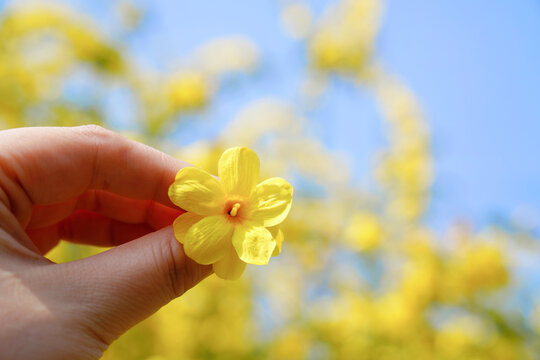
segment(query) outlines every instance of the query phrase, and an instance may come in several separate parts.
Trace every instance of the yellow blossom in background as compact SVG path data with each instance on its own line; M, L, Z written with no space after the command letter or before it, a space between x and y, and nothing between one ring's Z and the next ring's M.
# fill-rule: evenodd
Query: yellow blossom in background
M377 73L375 83L376 95L382 111L386 114L387 121L390 126L389 132L390 144L388 149L382 152L375 171L375 176L388 193L389 200L387 204L387 210L390 216L406 223L418 220L424 212L429 200L429 189L433 181L432 158L428 142L429 136L421 110L413 94L397 80L383 73Z
M303 38L309 34L313 21L313 15L311 10L307 4L299 3L286 4L283 9L281 15L282 24L286 33L293 38Z
M213 264L214 272L220 277L226 279L236 279L242 274L246 263L261 265L267 264L271 256L279 254L284 236L278 226L287 216L291 208L293 188L282 178L270 178L258 184L260 168L260 162L255 152L245 147L229 148L223 153L218 164L219 181L203 170L193 167L187 167L180 170L169 190L169 196L173 202L187 212L176 219L174 223L175 236L184 246L184 250L189 257L202 264Z
M174 110L192 110L201 108L207 103L210 92L210 85L207 78L203 74L195 72L182 72L173 77L168 84L168 97Z
M259 61L259 56L257 46L249 39L242 36L227 36L213 39L199 47L195 52L195 63L202 71L210 76L218 77L229 72L244 72L249 73L255 70Z
M371 0L347 0L340 2L329 8L326 14L322 18L310 40L309 55L312 60L313 66L323 71L335 71L356 74L360 74L371 55L371 50L378 25L379 2Z
M262 38L257 42L243 33L221 34L203 41L161 68L145 67L123 42L147 26L145 13L153 14L153 4L139 10L136 2L120 0L111 8L120 18L119 34L102 32L102 24L64 5L45 2L12 1L4 7L0 16L0 124L3 128L38 125L72 126L84 123L101 124L198 166L181 170L170 190L174 203L188 211L176 220L174 227L189 256L202 263L211 263L218 276L230 279L240 277L246 263L262 264L280 251L284 231L287 235L287 251L274 260L278 266L255 268L235 283L209 278L116 340L104 355L104 360L129 359L411 359L451 360L456 359L534 359L540 343L540 310L515 309L514 289L522 285L515 275L522 249L529 255L538 251L536 236L500 228L479 238L474 227L442 229L431 227L429 212L436 168L428 119L414 92L379 60L376 46L382 5L380 0L339 0L320 7L311 1L285 0L276 5L276 24L295 40L287 42L287 48L306 68L292 84L297 91L291 98L263 97L239 105L229 119L222 119L222 95L235 96L250 86L279 74ZM331 108L333 96L325 97L327 91L372 99L379 109L386 146L375 150L371 169L355 180L356 160L328 147L317 134L335 120L319 114L322 96ZM105 250L62 242L46 256L56 262L72 261ZM130 99L130 117L119 124L108 117L108 96L117 92ZM83 102L73 101L65 84L82 73L85 79ZM295 190L295 206L288 212L293 188L283 180L257 181L276 175L292 180ZM238 144L255 150L266 163L259 176L258 156L246 148L227 149ZM178 144L175 135L190 135L195 127L193 142ZM197 136L199 129L219 129L204 139ZM530 240L529 248L521 249L523 237ZM353 113L349 121L360 121Z
M385 336L399 339L411 336L421 328L424 321L420 315L418 309L408 302L406 298L399 293L389 293L376 301L374 307L374 312L376 321L375 326L378 331Z
M228 148L220 145L222 144L211 143L207 141L201 141L192 144L181 149L176 158L184 159L190 163L212 174L216 174L218 171L218 163L222 153Z
M460 317L451 321L443 326L443 327L437 334L435 340L435 346L443 355L451 358L455 358L459 356L471 356L474 352L474 348L482 344L482 342L486 340L488 334L484 324L482 324L478 319L468 316L470 317Z
M315 66L324 70L338 70L342 69L349 70L358 70L364 65L367 55L367 45L360 39L351 38L348 33L338 30L331 29L318 32L313 38L310 48Z
M344 236L348 244L354 249L358 251L373 251L379 247L384 237L384 230L378 218L373 214L365 212L359 212L352 215L348 226L346 227Z
M418 307L423 307L431 303L437 297L441 277L439 265L435 259L431 260L428 258L410 262L405 269L402 287L403 294L411 306Z
M309 347L311 343L310 339L307 336L306 332L299 329L293 329L288 330L280 335L276 341L270 352L271 358L276 359L290 360L299 359L305 359L309 351Z
M235 143L239 143L246 146L254 146L261 137L270 134L279 134L281 138L289 136L296 137L300 136L304 123L303 119L296 115L291 106L276 98L263 98L250 103L235 116L220 136L219 141L226 144Z
M463 296L467 297L479 292L497 289L503 286L508 282L509 278L505 256L502 249L493 244L484 244L480 243L467 245L460 251L449 261L445 283L446 287L444 293L451 298Z

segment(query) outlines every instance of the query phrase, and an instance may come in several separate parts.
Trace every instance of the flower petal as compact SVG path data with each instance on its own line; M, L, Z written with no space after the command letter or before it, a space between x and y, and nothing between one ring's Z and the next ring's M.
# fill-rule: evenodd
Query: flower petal
M267 264L271 256L276 245L276 242L273 238L269 230L262 226L257 226L252 223L246 223L236 227L233 237L233 244L240 259L249 264L263 265Z
M281 178L269 178L257 185L251 197L250 201L252 208L251 212L248 216L252 221L262 222L264 226L269 227L280 224L287 216L290 210L292 202L293 188L288 182Z
M186 255L200 264L206 265L214 263L223 258L229 248L234 228L234 225L223 216L218 215L204 218L190 227L184 238L184 248Z
M213 269L217 276L223 279L228 280L235 280L239 278L242 274L247 264L244 261L240 260L233 246L231 245L227 253L222 259L217 262L213 264Z
M276 243L276 246L273 251L272 255L273 257L279 255L281 251L282 245L284 239L284 235L282 231L279 227L280 226L275 226L267 228L269 230L273 237Z
M175 219L173 223L173 229L175 237L180 243L184 244L184 238L190 227L203 218L202 216L192 213L186 212Z
M186 211L201 215L216 215L222 212L225 199L223 189L218 181L208 173L201 169L193 167L184 167L177 174L174 182L169 188L168 194L172 202Z
M249 197L259 179L260 171L260 161L256 153L248 148L244 147L236 147L226 150L222 155L218 164L218 174L219 180L227 194L234 194Z

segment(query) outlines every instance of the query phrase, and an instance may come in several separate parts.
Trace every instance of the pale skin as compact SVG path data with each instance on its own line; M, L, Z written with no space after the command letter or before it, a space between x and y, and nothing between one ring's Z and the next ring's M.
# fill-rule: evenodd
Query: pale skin
M108 345L131 327L143 320L211 274L211 267L199 265L185 256L182 245L175 240L171 226L174 219L183 212L170 202L167 191L178 170L187 164L156 150L96 126L83 126L70 128L25 128L0 131L0 355L7 359L95 359L100 357ZM55 264L43 256L58 243L60 239L78 243L114 247L100 254L64 264Z

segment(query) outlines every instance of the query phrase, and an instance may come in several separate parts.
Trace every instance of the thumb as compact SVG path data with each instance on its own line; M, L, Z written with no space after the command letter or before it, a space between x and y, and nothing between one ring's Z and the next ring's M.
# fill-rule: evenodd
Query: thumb
M157 311L161 307L188 290L213 272L210 266L199 265L185 255L182 245L175 238L170 226L92 257L69 263L63 264L64 282L68 277L71 290L66 295L67 299L76 310L78 321L100 341L108 345L128 329Z

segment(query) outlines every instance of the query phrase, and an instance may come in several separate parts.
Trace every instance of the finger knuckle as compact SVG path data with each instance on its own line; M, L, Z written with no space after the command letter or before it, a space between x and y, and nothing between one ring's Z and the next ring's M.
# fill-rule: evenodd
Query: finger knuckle
M101 126L93 124L86 124L88 125L83 125L76 128L76 130L77 130L84 134L94 137L107 138L113 136L113 132Z

